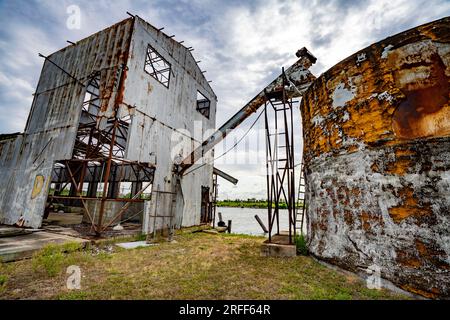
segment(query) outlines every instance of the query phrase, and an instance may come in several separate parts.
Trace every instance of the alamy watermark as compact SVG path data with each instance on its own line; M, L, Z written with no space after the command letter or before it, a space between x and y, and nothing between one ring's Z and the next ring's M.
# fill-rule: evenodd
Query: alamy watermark
M367 267L366 272L368 276L366 279L366 284L367 288L372 289L381 289L381 267L375 264L368 267Z
M81 10L79 6L77 5L71 5L67 7L66 12L69 15L66 21L66 27L71 30L75 29L78 30L81 28Z

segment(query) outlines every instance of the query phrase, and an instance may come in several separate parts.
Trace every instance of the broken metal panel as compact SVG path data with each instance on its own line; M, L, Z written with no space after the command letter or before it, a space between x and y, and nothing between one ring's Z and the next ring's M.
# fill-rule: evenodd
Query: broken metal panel
M373 263L381 267L381 275L402 288L429 297L448 297L450 293L450 215L450 86L450 18L445 18L401 33L374 44L354 54L333 67L317 79L305 94L301 106L304 135L304 157L306 168L309 249L314 255L354 271L363 271Z
M17 147L17 154L16 163L5 173L6 168L2 167L2 175L7 182L2 194L0 222L38 228L41 223L54 161L71 158L79 121L86 83L91 75L99 71L104 82L104 89L102 95L101 113L106 117L112 116L112 107L115 103L116 97L121 95L116 88L116 73L120 66L127 61L128 47L127 40L131 34L132 19L127 19L111 27L91 36L46 57L25 130L22 141ZM35 185L36 177L42 177L44 185L40 187L41 183ZM40 190L35 190L38 185Z
M101 72L104 85L102 95L103 103L101 107L105 115L110 115L114 97L117 92L116 73L119 67L127 60L128 48L127 40L131 33L133 19L128 19L97 33L61 50L54 53L47 58L44 64L36 92L34 101L25 132L29 134L58 127L71 126L77 126L79 117L81 100L85 90L80 84L85 85L94 73ZM74 76L79 81L76 81L67 74ZM57 67L64 69L66 73Z
M2 176L5 182L2 189L0 220L2 223L23 225L24 226L39 227L41 222L47 191L52 164L52 156L57 153L70 134L70 130L57 129L39 134L28 135L24 134L15 144L14 153L15 155L9 166L1 166ZM44 186L37 193L35 189L35 181L37 176L42 176L44 180Z

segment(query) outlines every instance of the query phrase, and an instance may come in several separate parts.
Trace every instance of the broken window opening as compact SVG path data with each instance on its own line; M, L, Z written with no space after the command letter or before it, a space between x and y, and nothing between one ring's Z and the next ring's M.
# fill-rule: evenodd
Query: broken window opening
M100 108L100 73L97 73L92 77L87 86L85 95L82 107L83 111L87 113L86 116L90 117L94 122Z
M82 108L73 154L73 158L78 159L86 159L107 158L112 147L112 156L121 159L125 157L128 134L128 130L132 120L132 116L128 113L122 115L117 119L107 119L106 126L102 129L97 128L101 120L100 112L102 101L101 102L100 85L101 78L99 71L92 76L87 84L84 98ZM111 147L113 134L115 133L114 143ZM119 125L114 125L117 120Z
M197 91L197 111L198 111L207 118L209 119L210 115L210 100L199 91Z
M171 64L166 60L152 47L148 44L145 63L144 70L159 82L168 88L169 88L170 77L171 71Z

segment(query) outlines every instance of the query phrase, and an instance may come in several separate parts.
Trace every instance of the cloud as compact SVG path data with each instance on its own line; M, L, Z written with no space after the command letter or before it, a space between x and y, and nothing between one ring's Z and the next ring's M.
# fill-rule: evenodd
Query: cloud
M290 1L264 0L243 1L185 0L154 1L136 0L103 0L99 1L77 0L55 1L51 0L17 1L0 1L0 18L2 22L0 39L0 132L23 130L31 103L31 96L37 83L43 60L37 56L38 52L49 54L67 45L66 40L76 41L128 17L126 11L136 14L158 27L165 27L164 31L175 35L175 40L184 40L186 45L195 47L193 53L197 60L201 60L200 66L209 80L218 97L217 126L221 125L279 74L282 66L288 67L296 60L295 51L305 45L319 60L311 69L318 75L353 53L372 43L412 27L449 15L450 11L450 2L445 0L371 0L367 1L351 0L294 0ZM241 180L237 187L222 182L220 195L224 197L265 196L265 179L254 166L218 164L218 166ZM67 7L73 4L79 5L82 15L80 30L66 28ZM257 116L253 115L226 139L228 147L243 134ZM300 121L297 113L296 124L296 162L300 161L301 141ZM255 149L255 137L250 135L249 151ZM216 147L216 156L227 149L225 144ZM242 157L247 150L237 151Z

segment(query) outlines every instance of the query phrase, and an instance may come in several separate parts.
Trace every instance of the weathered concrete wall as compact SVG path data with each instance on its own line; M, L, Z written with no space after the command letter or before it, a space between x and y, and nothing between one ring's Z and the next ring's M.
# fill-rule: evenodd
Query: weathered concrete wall
M128 106L134 108L126 157L131 160L155 163L156 168L152 190L172 191L172 174L174 158L184 158L207 137L214 132L215 127L216 109L217 98L203 75L191 53L188 49L141 19L137 17L135 21L128 64L129 69L125 84L124 103ZM212 191L212 165L206 165L200 169L183 177L181 181L181 189L177 189L178 196L175 223L177 227L200 224L201 186L209 186ZM168 88L160 83L150 75L144 71L144 67L147 49L149 44L171 64L171 74ZM160 199L159 206L155 201L146 203L146 216L169 214L165 210L169 205L170 199ZM211 101L210 115L209 119L196 110L197 89ZM146 233L154 225L153 221L147 221L144 227ZM211 152L206 155L205 160L210 161L213 157ZM164 219L159 219L155 225L165 224ZM152 201L158 198L152 196Z
M34 98L24 134L16 140L15 150L10 152L13 156L14 160L9 161L7 166L0 166L0 173L3 183L0 189L0 223L15 224L36 228L41 225L42 218L54 161L71 158L85 91L84 87L79 84L49 61L45 61ZM116 79L117 70L122 63L126 63L128 56L129 39L133 25L133 19L127 19L61 50L49 56L49 59L78 79L81 83L86 84L95 72L100 71L103 86L101 90L102 100L102 112L105 118L111 116L111 112L117 92Z
M373 264L380 266L382 276L404 289L429 297L450 297L450 291L450 32L450 17L390 37L358 52L337 64L318 78L304 96L301 107L304 132L304 156L306 168L308 212L307 219L310 250L315 256L354 271L361 271Z

